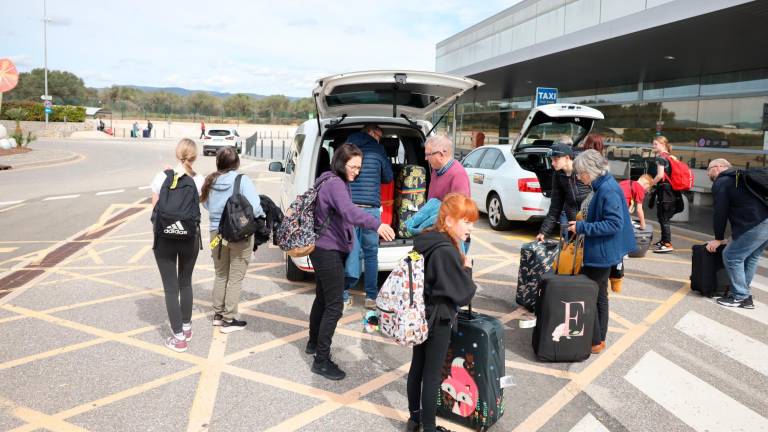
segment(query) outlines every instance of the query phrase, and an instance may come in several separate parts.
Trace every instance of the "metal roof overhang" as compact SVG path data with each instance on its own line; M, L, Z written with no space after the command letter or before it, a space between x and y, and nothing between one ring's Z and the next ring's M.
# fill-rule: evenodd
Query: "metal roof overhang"
M760 0L627 34L537 57L534 51L543 49L547 43L562 43L564 38L573 39L573 34L449 72L467 76L485 83L478 91L478 101L533 95L537 86L557 87L560 92L591 89L644 82L660 81L737 71L768 68L768 0ZM505 57L512 60L527 55L528 60L504 64ZM664 56L673 56L675 60L665 60ZM637 20L643 17L635 16L630 18ZM500 66L489 69L495 63Z

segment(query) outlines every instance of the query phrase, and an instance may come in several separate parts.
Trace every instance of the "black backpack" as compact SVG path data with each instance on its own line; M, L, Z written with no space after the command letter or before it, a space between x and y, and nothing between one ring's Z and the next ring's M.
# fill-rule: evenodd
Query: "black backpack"
M749 191L760 201L768 207L768 168L749 168L751 169L739 170L736 171L736 179L737 187L739 181L743 181Z
M230 242L235 242L244 240L251 236L257 230L257 223L252 206L246 197L240 193L240 187L242 174L238 174L235 180L232 194L228 199L224 207L219 224L218 231L222 238Z
M199 195L194 180L188 175L177 176L173 170L165 170L166 178L161 188L158 201L153 210L151 220L153 224L155 237L159 237L169 239L186 240L198 237L201 217L199 206Z

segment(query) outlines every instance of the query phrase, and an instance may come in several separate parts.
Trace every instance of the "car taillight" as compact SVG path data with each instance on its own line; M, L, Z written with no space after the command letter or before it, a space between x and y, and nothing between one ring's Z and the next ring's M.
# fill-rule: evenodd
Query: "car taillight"
M234 136L229 136L224 139L228 140L234 140Z
M204 139L208 140L212 138L210 136L206 136L205 135Z
M522 179L518 179L518 188L520 192L536 192L541 193L542 191L540 183L537 178L524 178Z

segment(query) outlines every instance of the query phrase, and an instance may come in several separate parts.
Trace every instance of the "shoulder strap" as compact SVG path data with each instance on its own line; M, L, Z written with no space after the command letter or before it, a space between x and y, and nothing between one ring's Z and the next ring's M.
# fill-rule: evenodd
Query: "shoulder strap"
M242 174L238 174L236 177L233 188L232 195L238 194L240 193L241 177L244 175Z

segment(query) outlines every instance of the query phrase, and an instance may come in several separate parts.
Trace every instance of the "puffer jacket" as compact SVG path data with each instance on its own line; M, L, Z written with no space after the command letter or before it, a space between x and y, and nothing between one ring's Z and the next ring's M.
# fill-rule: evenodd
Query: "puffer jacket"
M548 236L554 232L557 224L560 220L561 211L565 211L569 221L576 220L576 215L580 208L581 204L591 191L591 187L580 182L576 177L575 170L570 176L562 171L555 171L552 180L552 184L551 201L548 213L541 226L539 232Z
M346 142L357 146L363 152L363 158L361 170L358 177L350 185L352 200L355 204L365 205L375 207L381 207L381 193L380 189L382 183L387 183L393 180L392 166L387 157L384 147L368 134L361 132L356 132L349 136Z

